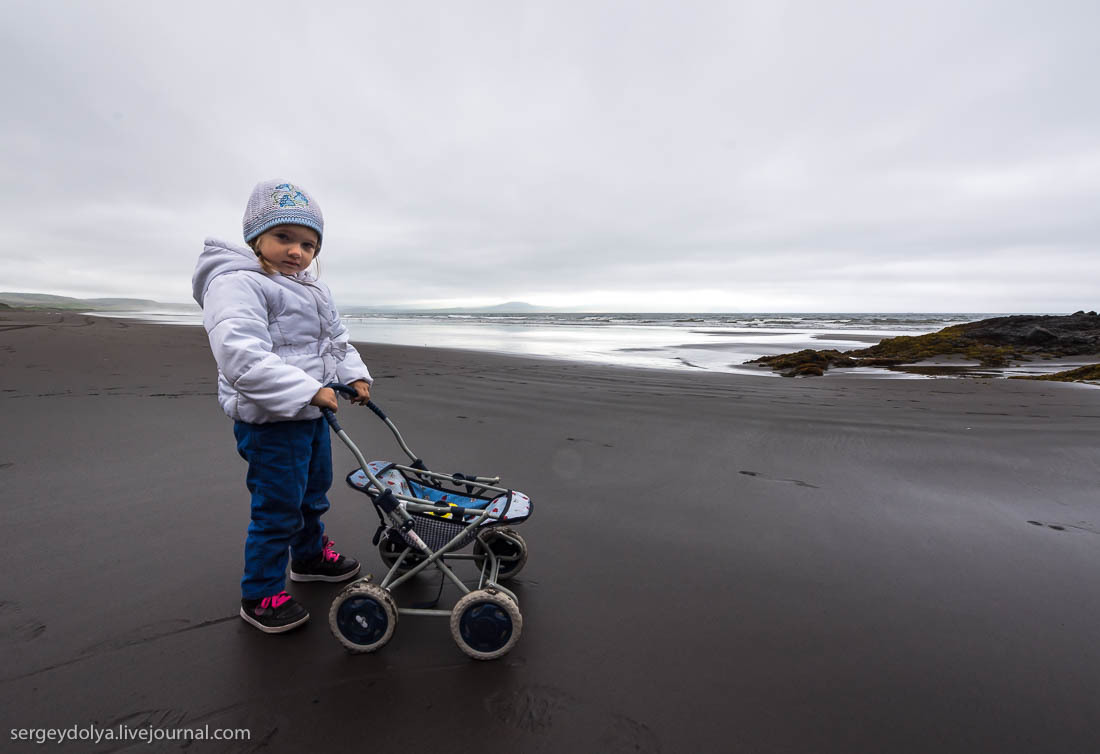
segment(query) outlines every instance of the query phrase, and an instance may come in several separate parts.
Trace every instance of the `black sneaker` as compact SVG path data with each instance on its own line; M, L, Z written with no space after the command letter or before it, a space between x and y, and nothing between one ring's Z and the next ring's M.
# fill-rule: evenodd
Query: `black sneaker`
M358 561L352 558L341 555L333 549L334 542L327 537L323 536L323 550L313 561L291 561L290 572L290 579L297 582L316 581L341 582L352 578L360 572L360 565Z
M265 633L282 633L308 622L309 614L305 607L298 603L285 590L280 593L260 599L242 599L240 614L243 619Z

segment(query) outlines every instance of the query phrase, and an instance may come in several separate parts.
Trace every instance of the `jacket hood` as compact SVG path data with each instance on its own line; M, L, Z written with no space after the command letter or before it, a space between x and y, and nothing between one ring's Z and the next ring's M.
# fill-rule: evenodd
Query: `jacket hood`
M254 252L247 247L208 237L204 244L204 249L197 262L192 278L193 296L197 303L202 307L207 288L218 275L239 270L252 270L263 274L263 270Z

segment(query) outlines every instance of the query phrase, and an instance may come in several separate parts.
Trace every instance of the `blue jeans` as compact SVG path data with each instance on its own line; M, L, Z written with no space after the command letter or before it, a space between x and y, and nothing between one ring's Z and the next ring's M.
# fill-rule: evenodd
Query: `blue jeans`
M234 426L238 452L249 464L246 481L251 497L251 519L245 544L245 566L241 586L243 599L256 599L276 594L284 589L288 554L296 560L310 560L321 554L324 526L319 517L330 508L326 494L332 483L331 449L328 425L322 417L314 420L254 424L237 421Z

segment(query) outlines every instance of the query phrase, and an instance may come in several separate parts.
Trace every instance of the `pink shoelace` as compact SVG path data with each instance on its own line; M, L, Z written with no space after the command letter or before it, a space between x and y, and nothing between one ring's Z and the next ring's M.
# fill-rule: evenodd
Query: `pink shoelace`
M263 598L260 604L260 608L278 608L293 598L284 590L277 594L272 596Z
M341 556L333 548L334 542L326 536L323 538L323 548L322 552L324 560L331 562L337 562Z

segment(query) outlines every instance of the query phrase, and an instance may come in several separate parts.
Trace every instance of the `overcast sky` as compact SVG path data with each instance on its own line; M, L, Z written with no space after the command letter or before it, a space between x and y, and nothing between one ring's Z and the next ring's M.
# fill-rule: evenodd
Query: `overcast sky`
M255 182L276 177L302 184L318 198L327 221L320 269L341 304L493 304L515 299L550 306L640 311L904 311L1055 312L1100 308L1100 2L816 2L303 2L0 2L2 228L0 290L189 301L191 271L207 235L240 242L243 207Z

